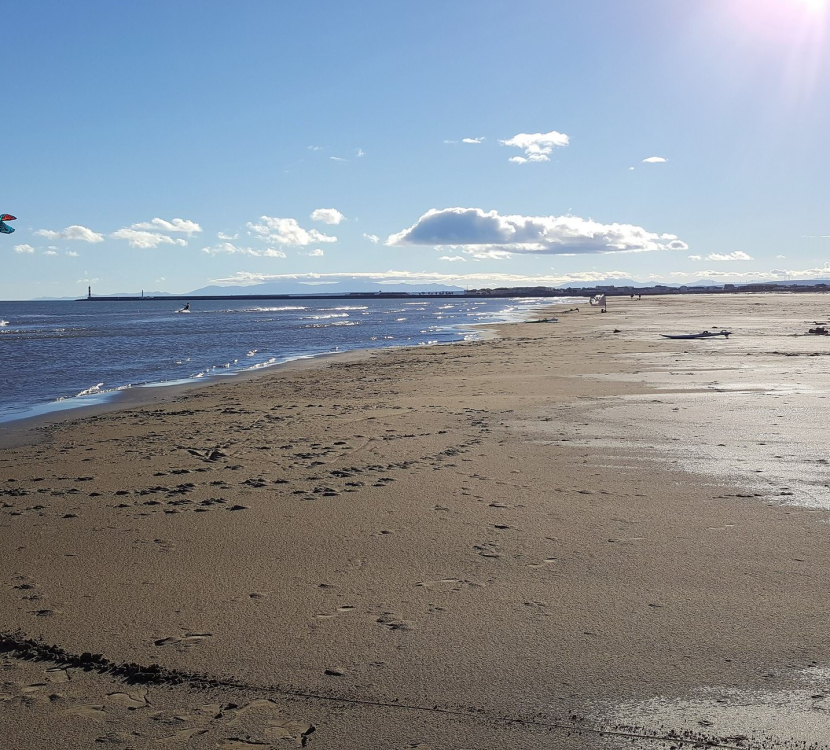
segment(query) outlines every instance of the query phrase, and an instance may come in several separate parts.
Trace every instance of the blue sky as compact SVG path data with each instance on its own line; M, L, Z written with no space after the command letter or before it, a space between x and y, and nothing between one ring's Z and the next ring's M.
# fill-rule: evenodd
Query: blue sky
M726 281L822 277L830 248L827 184L830 171L830 4L817 0L581 0L570 2L283 2L19 2L4 10L3 166L0 172L0 211L17 215L14 235L0 235L0 299L79 295L90 282L98 293L150 290L185 292L213 282L240 284L289 276L316 283L354 275L378 281L444 282L483 286L630 278L683 283L705 277Z

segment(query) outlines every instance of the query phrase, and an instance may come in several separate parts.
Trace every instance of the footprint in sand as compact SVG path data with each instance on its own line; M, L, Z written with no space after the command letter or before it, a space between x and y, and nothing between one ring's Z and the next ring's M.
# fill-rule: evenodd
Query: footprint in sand
M190 740L195 737L205 734L210 730L204 728L197 727L195 728L181 729L171 735L156 740L157 743L166 744L172 744Z
M410 631L414 628L411 622L398 617L396 614L389 612L383 612L376 620L376 622L383 625L389 629L395 631Z
M180 650L189 648L196 645L207 638L212 637L212 633L187 632L182 636L171 636L158 639L153 642L155 646L160 647L175 645Z
M543 568L551 564L558 562L558 558L549 557L551 558L545 558L542 562L533 564L528 564L528 568L536 569Z
M356 608L351 605L340 605L334 613L328 614L323 613L314 615L315 619L322 620L329 620L335 617L340 614L347 613L352 611Z
M149 703L147 700L147 690L137 690L139 691L129 693L125 692L116 692L110 693L105 696L105 701L113 705L124 707L131 710L148 707Z
M65 714L90 719L97 721L102 721L107 718L107 714L103 705L97 704L84 704L82 705L74 706L64 711Z
M453 592L461 591L464 587L477 587L481 585L465 579L447 578L429 581L423 581L416 583L416 587L422 587L428 590L449 588Z

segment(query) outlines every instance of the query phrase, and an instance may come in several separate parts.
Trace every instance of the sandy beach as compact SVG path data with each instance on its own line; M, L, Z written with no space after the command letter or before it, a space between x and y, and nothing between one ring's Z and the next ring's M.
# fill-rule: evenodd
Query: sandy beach
M667 748L698 740L722 747L830 746L830 641L827 637L830 496L825 418L830 338L804 335L814 320L828 320L830 298L820 294L611 298L607 315L581 304L579 313L548 309L560 322L498 325L498 337L450 345L351 354L182 393L154 394L155 402L57 422L0 451L0 745L11 750L57 747L328 748ZM667 340L659 333L732 330L730 339Z

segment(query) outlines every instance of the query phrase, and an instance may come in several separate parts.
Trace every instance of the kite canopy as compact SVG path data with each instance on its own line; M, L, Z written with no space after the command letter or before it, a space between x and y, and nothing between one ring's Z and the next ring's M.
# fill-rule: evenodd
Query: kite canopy
M9 226L4 223L6 221L13 221L17 218L9 214L4 214L0 216L0 233L7 234L12 234L15 230L14 228Z

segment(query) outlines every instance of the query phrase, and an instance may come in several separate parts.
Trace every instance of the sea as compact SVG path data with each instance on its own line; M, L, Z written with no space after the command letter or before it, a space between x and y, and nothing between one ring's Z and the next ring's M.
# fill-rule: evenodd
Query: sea
M557 298L465 299L438 296L420 299L213 300L192 302L190 313L177 312L185 303L172 300L144 300L112 302L54 301L0 302L0 424L110 400L127 389L164 386L225 378L295 360L354 350L401 346L426 346L473 339L480 335L477 325L527 320L535 309L554 303L571 301Z

